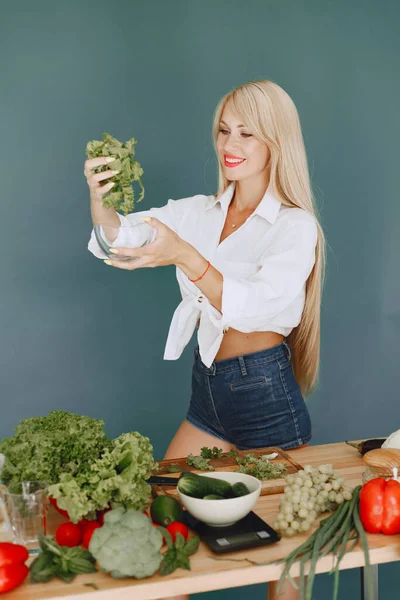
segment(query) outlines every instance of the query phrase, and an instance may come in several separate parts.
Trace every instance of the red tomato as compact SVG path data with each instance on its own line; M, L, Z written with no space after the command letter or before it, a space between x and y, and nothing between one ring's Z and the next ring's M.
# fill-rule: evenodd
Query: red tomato
M82 531L78 524L68 522L59 526L56 532L56 539L57 543L61 546L74 547L80 545L82 541Z
M85 518L84 518L76 524L81 528L81 530L83 534L85 530L88 525L89 524L93 522L98 522L96 521L91 521Z
M149 516L149 515L148 511L144 510L143 512L148 518Z
M91 538L95 529L103 527L97 522L95 521L88 524L83 535L83 539L82 544L86 549L88 549Z
M166 529L171 535L174 542L175 542L176 538L176 534L178 533L182 534L186 541L188 538L188 529L185 524L177 521L169 524Z
M14 564L24 563L28 559L29 553L27 549L23 546L18 544L14 544L9 542L2 542L0 545L0 567L3 567L7 565Z
M57 502L55 498L49 497L49 500L50 502L57 511L68 519L69 519L69 515L68 512L58 507Z
M27 576L29 572L29 568L23 563L17 564L9 564L0 568L0 593L4 593L12 590L20 585L24 581Z
M98 524L99 522L101 526L104 525L104 515L112 509L110 508L104 510L100 512L99 513L97 518Z

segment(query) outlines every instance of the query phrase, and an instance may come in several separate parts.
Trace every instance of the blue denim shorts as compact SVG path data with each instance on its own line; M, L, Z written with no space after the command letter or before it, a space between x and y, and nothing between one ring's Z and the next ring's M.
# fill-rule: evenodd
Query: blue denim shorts
M192 392L186 420L198 428L243 450L274 446L286 449L298 447L308 442L311 438L311 423L309 413L294 375L290 358L290 349L285 341L271 348L231 358L214 361L209 369L202 363L197 345L194 350L194 360L192 374Z

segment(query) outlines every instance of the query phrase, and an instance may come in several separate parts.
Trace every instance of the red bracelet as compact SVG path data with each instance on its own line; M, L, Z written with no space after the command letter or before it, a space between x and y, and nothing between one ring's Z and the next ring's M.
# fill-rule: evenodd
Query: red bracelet
M198 281L203 278L206 273L208 270L210 266L210 262L209 260L206 268L203 274L198 278L194 280L189 279L189 281L193 282L194 283Z

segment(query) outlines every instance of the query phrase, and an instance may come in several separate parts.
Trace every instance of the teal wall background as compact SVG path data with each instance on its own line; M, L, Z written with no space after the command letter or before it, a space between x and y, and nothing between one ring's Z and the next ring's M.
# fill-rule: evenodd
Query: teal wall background
M86 251L91 225L86 182L83 173L85 143L107 131L122 140L137 138L137 158L143 166L146 195L140 209L163 205L169 199L216 191L216 169L211 139L212 112L222 95L237 85L251 79L271 78L285 88L294 99L301 117L313 180L329 245L327 280L323 304L321 384L309 403L314 429L313 444L388 434L400 426L398 348L400 329L400 206L398 188L399 95L400 5L394 1L252 0L245 2L219 0L77 1L1 2L0 41L1 66L0 157L1 188L0 403L0 437L10 435L20 419L61 408L104 419L110 436L132 429L149 436L159 459L183 418L189 398L193 340L179 361L162 361L170 319L179 300L173 267L125 272L108 268ZM264 598L266 585L209 593L208 598ZM397 564L381 567L381 596L388 599L391 587L400 583ZM342 572L342 598L354 597L358 589L358 573ZM332 583L323 575L317 581L315 598L326 598Z

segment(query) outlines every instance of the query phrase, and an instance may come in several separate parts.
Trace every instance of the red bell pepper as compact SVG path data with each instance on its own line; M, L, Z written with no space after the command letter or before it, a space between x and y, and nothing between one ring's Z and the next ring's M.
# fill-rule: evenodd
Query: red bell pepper
M369 533L382 533L387 535L391 535L400 533L400 483L394 479L386 480L382 478L376 478L366 483L362 488L360 494L360 518L364 528Z

